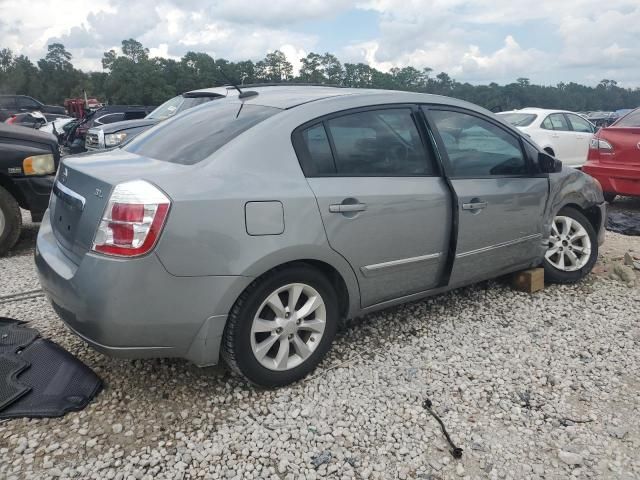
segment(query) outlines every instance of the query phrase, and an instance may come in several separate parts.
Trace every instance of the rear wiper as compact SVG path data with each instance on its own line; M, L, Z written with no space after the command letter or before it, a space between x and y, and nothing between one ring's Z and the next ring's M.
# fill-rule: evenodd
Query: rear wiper
M258 92L254 91L244 91L240 89L236 83L235 83L229 78L221 67L219 67L219 70L221 74L229 84L235 88L239 93L238 98L243 99L243 98L247 98L258 95Z

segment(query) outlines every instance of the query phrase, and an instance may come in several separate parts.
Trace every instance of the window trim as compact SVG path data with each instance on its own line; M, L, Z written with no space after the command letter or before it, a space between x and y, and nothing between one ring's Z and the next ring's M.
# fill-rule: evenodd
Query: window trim
M301 168L306 178L415 178L419 177L430 178L438 178L443 175L433 146L423 130L422 124L424 120L420 115L420 109L417 104L407 103L398 103L396 104L385 104L351 108L334 112L315 118L300 125L294 129L291 135L292 143ZM363 112L385 110L397 110L402 109L409 111L419 136L425 155L424 159L427 167L431 167L432 173L428 174L403 174L399 175L379 174L346 174L337 172L336 150L332 135L326 123L333 119ZM333 161L336 172L331 174L321 174L315 173L315 167L303 138L303 131L318 125L322 124L329 142Z
M526 178L547 177L548 175L536 171L534 159L531 159L524 147L522 136L505 128L501 123L489 117L477 112L460 107L450 105L438 104L420 104L421 108L425 117L427 127L430 131L436 143L438 152L437 154L442 164L446 177L452 180L469 179L487 179L510 178ZM523 158L524 159L527 172L523 174L501 175L469 175L459 176L450 174L452 170L450 160L443 140L439 132L431 115L431 111L450 111L465 114L476 117L489 123L498 128L512 137L517 141Z

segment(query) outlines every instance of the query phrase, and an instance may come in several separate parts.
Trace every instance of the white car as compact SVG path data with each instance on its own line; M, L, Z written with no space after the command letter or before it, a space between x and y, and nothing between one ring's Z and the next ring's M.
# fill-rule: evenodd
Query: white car
M503 119L526 134L543 149L562 161L564 165L579 168L586 162L590 142L597 129L592 123L575 113L567 111L532 108L528 107L523 109L498 113Z

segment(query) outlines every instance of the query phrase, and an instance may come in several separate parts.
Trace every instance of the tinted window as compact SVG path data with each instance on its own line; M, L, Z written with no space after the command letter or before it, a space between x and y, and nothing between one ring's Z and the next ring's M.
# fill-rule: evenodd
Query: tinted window
M15 97L11 96L6 96L4 97L0 96L0 108L15 108L16 106Z
M573 131L580 132L589 133L593 133L593 128L591 124L586 120L577 115L569 114L567 116L571 124Z
M145 118L147 112L143 111L128 111L130 112L125 112L123 115L123 120L129 120L140 119Z
M502 113L498 115L504 120L514 126L519 126L523 127L531 125L536 118L537 118L537 114L519 113Z
M250 128L279 112L279 109L255 105L231 103L207 105L187 110L184 114L167 120L136 137L122 149L127 151L159 160L188 165L194 164L203 160L227 143Z
M124 114L122 113L114 113L116 114L111 114L103 115L95 119L94 122L95 124L99 125L112 123L120 121L124 119Z
M399 176L428 175L433 173L410 109L386 109L384 110L360 112L327 120L325 124L333 142L335 162L335 174L340 175L365 176L369 175L382 176ZM309 143L309 150L313 148L318 149ZM320 156L324 165L328 163ZM318 169L324 168L319 164ZM323 141L318 137L318 142Z
M429 111L443 141L449 160L451 170L450 175L457 177L480 177L496 175L519 175L527 173L527 165L517 138L501 128L484 119L471 115L459 112L435 110Z
M571 129L566 120L564 114L556 113L558 114L552 114L548 117L553 127L553 130L562 131L570 131Z
M32 99L28 97L17 97L17 102L18 108L39 108L40 106L37 102Z
M628 114L616 123L615 126L617 127L640 128L640 109L638 109Z

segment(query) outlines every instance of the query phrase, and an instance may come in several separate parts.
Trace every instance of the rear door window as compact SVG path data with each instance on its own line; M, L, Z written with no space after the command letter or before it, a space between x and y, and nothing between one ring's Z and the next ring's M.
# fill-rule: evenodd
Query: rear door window
M281 111L276 108L247 104L231 103L219 104L215 103L186 110L182 115L168 119L143 133L124 146L124 150L140 155L168 162L189 165L195 164L208 157L220 148L247 130Z
M411 176L434 175L434 169L425 149L410 108L391 108L393 109L370 110L334 117L306 129L302 132L303 152L301 156L308 159L304 168L307 176L323 175L346 176Z
M17 102L18 108L26 108L28 109L39 108L40 106L37 102L29 97L17 97Z
M558 113L556 114L551 114L548 118L551 123L553 130L560 131L571 131L571 128L568 123L563 113Z

